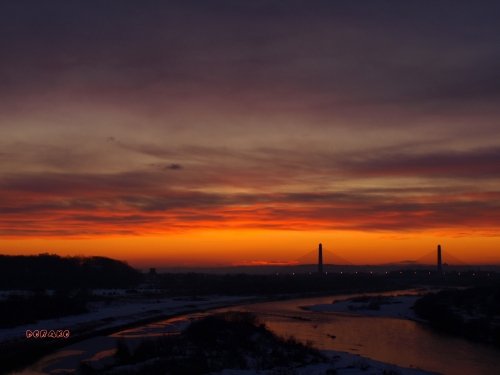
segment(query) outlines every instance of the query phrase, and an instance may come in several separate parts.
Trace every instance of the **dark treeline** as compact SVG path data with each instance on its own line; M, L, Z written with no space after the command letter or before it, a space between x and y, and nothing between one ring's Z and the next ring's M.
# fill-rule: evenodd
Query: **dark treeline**
M432 327L440 331L461 336L478 341L487 342L500 347L500 283L495 286L488 286L476 287L463 290L459 289L446 290L436 293L428 294L417 301L414 307L416 313L421 317L429 321Z
M300 273L258 274L215 274L193 273L168 273L155 276L154 285L163 290L168 295L188 295L192 296L214 294L239 295L268 295L292 293L327 293L375 291L389 289L407 288L432 285L441 286L473 286L490 285L496 282L500 282L500 275L496 273L484 272L455 272L442 276L434 272L419 270L407 270L384 273L356 272L350 273L330 273L321 275L316 273Z
M108 288L129 287L136 285L141 279L141 274L136 270L123 262L103 257L61 257L57 255L44 254L29 256L16 256L0 255L0 289L23 289L27 290L44 289Z
M77 291L56 291L53 295L49 295L44 292L39 292L29 296L11 295L6 299L0 301L0 328L7 328L25 324L35 323L39 320L63 317L69 315L74 315L87 312L87 304L89 300L88 294L82 289Z
M92 288L109 288L132 287L142 280L142 274L126 264L112 259L100 257L61 257L56 255L43 254L34 256L0 256L0 289L9 290L16 289L33 291L27 295L14 293L4 299L0 300L0 328L4 328L33 323L39 320L55 318L87 312L87 306L91 296L87 291ZM48 290L54 291L49 294Z
M366 273L352 274L330 274L326 275L310 274L269 274L265 275L241 274L214 274L187 273L183 274L159 274L156 285L170 295L189 295L194 296L214 294L237 295L267 295L293 293L307 294L313 292L317 293L347 291L351 292L360 291L380 290L388 288L404 288L412 285L413 280L399 275L378 275Z

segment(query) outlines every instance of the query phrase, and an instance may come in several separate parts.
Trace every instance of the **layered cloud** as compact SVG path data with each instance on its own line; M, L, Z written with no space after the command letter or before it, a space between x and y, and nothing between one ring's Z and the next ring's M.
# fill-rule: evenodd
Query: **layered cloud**
M223 153L210 162L201 163L197 155L183 165L159 163L147 166L144 170L119 173L39 173L5 174L0 181L1 232L3 236L70 236L158 233L209 228L256 228L302 230L318 229L388 231L453 230L461 232L495 233L499 222L500 191L498 187L498 149L480 149L463 152L417 155L388 154L377 158L346 155L306 155L284 157L282 150L250 153Z
M84 3L25 1L0 4L0 235L4 237L136 235L207 228L338 229L372 231L436 231L497 233L500 177L499 44L499 4L443 1L435 4L309 1L210 1L138 2L126 0Z

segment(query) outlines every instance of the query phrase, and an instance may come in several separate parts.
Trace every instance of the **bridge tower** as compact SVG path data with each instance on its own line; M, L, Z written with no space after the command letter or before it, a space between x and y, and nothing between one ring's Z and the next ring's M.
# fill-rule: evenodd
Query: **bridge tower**
M438 245L437 248L437 271L440 276L443 272L442 267L442 258L441 245Z
M318 249L318 273L322 274L323 272L323 258L322 245L320 242Z

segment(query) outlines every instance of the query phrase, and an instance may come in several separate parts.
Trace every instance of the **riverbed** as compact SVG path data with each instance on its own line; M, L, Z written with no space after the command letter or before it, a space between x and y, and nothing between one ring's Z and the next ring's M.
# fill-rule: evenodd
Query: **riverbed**
M214 310L210 312L234 310L252 312L275 333L286 337L292 335L299 340L310 343L319 349L346 352L407 368L418 368L423 370L445 374L495 374L500 366L500 350L483 344L468 341L434 332L423 323L408 319L393 317L365 316L361 314L315 311L303 308L307 306L322 305L359 296L358 293L334 296L293 299L243 305ZM75 369L82 360L90 361L97 365L104 364L112 358L117 338L126 339L130 345L134 345L144 338L166 334L175 334L185 328L192 321L209 313L193 313L121 331L112 335L96 337L71 345L43 358L34 365L19 374L44 374L59 373ZM417 290L376 293L372 294L391 296L402 294L417 294L422 292Z

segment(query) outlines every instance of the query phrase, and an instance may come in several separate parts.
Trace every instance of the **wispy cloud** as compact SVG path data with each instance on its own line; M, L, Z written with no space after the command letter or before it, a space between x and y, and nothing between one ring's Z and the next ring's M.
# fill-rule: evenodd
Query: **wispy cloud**
M424 154L419 154L391 153L383 155L375 155L358 160L345 161L345 169L347 173L357 174L367 176L409 176L428 177L467 178L472 179L494 177L500 176L500 147L479 149L460 151L451 151L429 150Z
M0 236L66 236L155 233L206 228L335 229L374 231L418 231L453 228L461 232L498 229L500 158L498 41L500 8L495 2L414 5L406 2L329 2L217 1L215 5L197 1L153 2L139 8L130 0L83 7L63 1L47 2L33 1L0 3Z
M58 176L41 181L39 176L12 176L1 185L2 198L0 202L0 232L4 237L21 233L25 235L74 235L97 234L106 235L120 233L141 234L207 228L254 228L299 230L320 229L380 231L413 231L447 229L453 228L468 232L493 230L500 221L500 191L471 191L467 188L452 187L382 188L356 188L331 192L275 192L255 191L247 193L223 192L206 192L182 189L168 188L164 178L157 180L155 174L128 174L117 176Z

